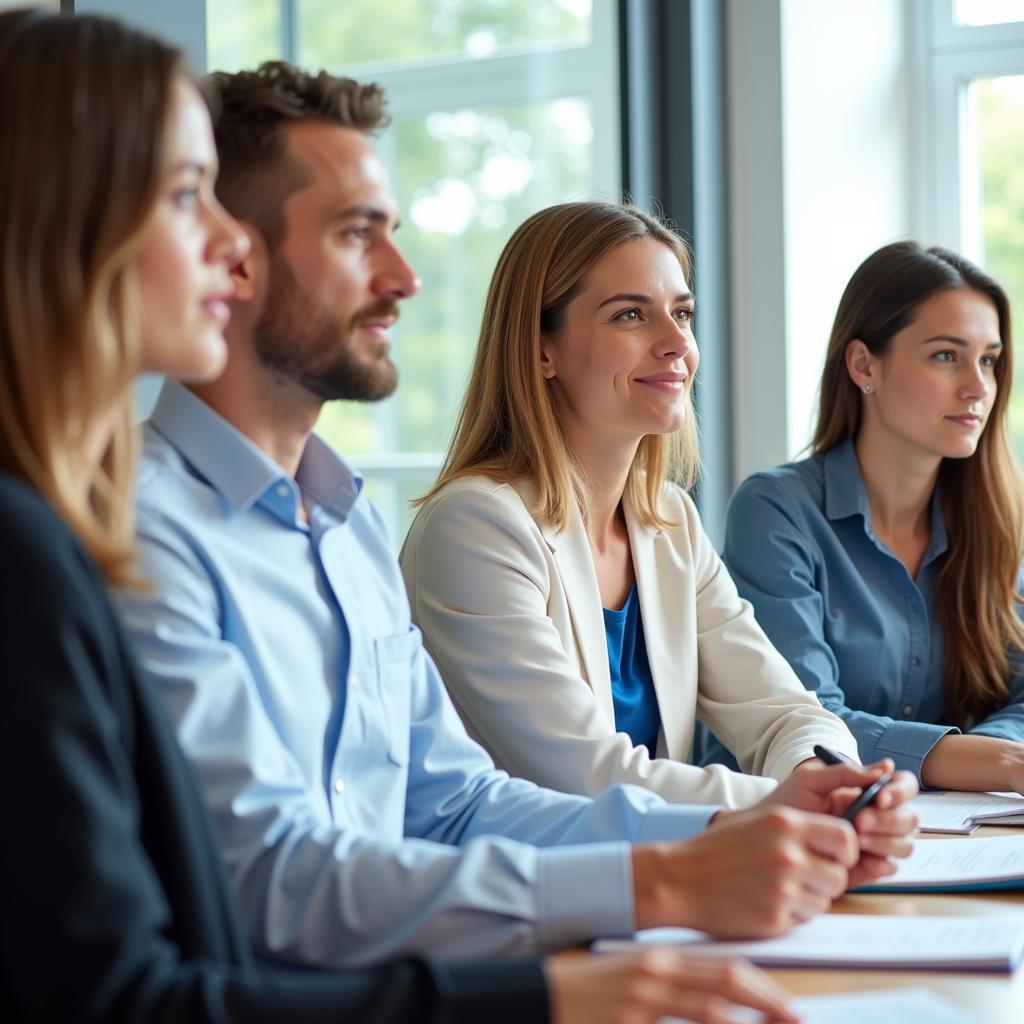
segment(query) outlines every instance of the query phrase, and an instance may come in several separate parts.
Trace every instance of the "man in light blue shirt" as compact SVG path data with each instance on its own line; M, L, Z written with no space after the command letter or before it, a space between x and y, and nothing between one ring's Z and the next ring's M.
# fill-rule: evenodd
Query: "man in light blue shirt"
M383 121L379 89L279 66L217 78L222 110L217 131L223 201L247 226L255 247L236 271L228 370L220 381L191 390L168 383L147 428L138 502L142 567L153 589L124 593L122 606L145 663L157 682L208 801L252 940L262 954L320 966L355 965L418 950L458 958L523 954L656 924L682 923L728 935L774 934L823 910L847 884L889 873L889 855L906 853L913 817L900 804L913 791L903 782L889 787L858 838L846 823L822 814L772 806L711 819L716 808L673 807L638 789L617 788L592 801L510 779L468 738L410 619L402 579L377 512L362 495L360 477L311 431L324 400L340 397L375 400L396 387L386 333L419 283L394 244L396 210L383 167L365 137ZM879 771L849 767L801 772L779 790L779 799L811 811L835 811L844 787L866 785Z

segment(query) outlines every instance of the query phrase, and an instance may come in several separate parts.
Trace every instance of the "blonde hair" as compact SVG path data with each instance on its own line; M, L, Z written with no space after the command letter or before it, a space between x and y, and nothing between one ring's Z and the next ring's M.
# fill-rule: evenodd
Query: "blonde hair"
M129 392L140 363L138 298L131 265L154 207L162 173L163 132L173 83L181 68L178 52L147 36L100 17L69 17L24 10L0 14L0 134L4 151L0 171L0 469L26 481L54 506L95 556L108 582L131 580L133 521L131 493L136 443ZM112 436L99 464L81 485L90 440L102 418L117 409Z
M489 287L470 382L458 416L454 436L435 486L416 503L421 505L455 478L480 473L505 482L529 477L537 484L536 514L562 531L570 525L576 506L586 514L584 480L566 445L553 398L541 368L541 339L560 330L568 305L583 287L586 275L601 258L623 243L652 237L671 249L688 280L691 264L685 244L670 228L635 206L600 202L577 202L551 207L534 214L515 231L500 256ZM684 425L671 435L648 435L642 438L627 481L627 494L639 522L662 529L676 524L661 514L660 501L668 477L690 488L699 467L698 437L689 391Z
M989 418L974 454L966 459L942 459L938 483L950 543L937 578L936 602L945 637L944 689L949 722L965 728L1004 706L1008 698L1012 651L1024 651L1024 631L1017 608L1021 598L1016 588L1024 538L1024 498L1021 477L1007 437L1007 411L1013 374L1013 350L1010 306L1005 292L992 278L965 258L938 246L926 250L910 241L889 244L868 257L853 275L841 299L830 338L820 390L819 416L811 448L821 454L858 435L863 398L846 370L845 352L850 341L859 338L874 355L885 356L894 335L912 322L920 304L940 291L961 288L976 290L991 299L997 312L1003 350L994 368L997 390Z

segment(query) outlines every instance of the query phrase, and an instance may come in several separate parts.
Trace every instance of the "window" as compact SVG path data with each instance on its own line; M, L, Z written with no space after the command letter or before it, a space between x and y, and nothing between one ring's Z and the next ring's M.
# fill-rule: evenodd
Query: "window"
M923 212L923 222L940 242L961 251L985 267L1010 293L1018 347L1009 423L1018 459L1024 459L1024 351L1020 347L1024 332L1024 90L1024 0L934 0L926 5L925 95L930 100L925 143L929 172L928 209Z
M976 26L1003 24L1024 20L1024 14L1020 0L956 0L954 12L956 25Z
M388 94L392 123L377 144L389 166L403 215L402 248L424 281L421 294L403 304L401 321L393 333L401 383L394 397L377 404L332 403L325 407L317 429L360 468L397 541L404 535L410 516L408 502L428 486L444 451L465 386L491 270L510 232L533 211L567 199L593 197L618 198L620 184L616 5L608 0L392 0L383 18L378 0L207 0L209 67L230 70L282 55L300 64L382 83Z

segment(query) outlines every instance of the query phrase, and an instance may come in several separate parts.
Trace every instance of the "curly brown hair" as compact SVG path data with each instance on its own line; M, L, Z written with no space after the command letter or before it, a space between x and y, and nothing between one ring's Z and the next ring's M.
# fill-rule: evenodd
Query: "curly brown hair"
M286 199L308 180L305 169L288 150L288 125L305 121L320 121L372 135L389 123L383 89L375 83L365 84L321 70L314 75L284 61L267 61L254 70L212 73L203 84L211 110L220 165L216 191L221 202L235 217L249 222L260 232L269 248L275 248L284 234L283 210Z

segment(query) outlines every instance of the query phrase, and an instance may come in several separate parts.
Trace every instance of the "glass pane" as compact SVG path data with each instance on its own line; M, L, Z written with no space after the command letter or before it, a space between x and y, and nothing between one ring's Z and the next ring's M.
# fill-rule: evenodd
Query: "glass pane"
M440 452L445 449L467 378L489 279L499 253L512 230L531 213L547 205L587 194L590 183L591 114L589 102L567 97L550 102L435 112L425 117L397 119L383 142L394 154L397 165L397 191L404 218L399 244L424 282L420 295L402 304L402 316L393 336L401 380L396 396L375 405L335 403L325 408L317 428L342 451L353 456L380 451Z
M207 22L207 66L209 71L222 70L231 72L253 67L264 61L281 58L280 0L206 0Z
M406 62L448 57L479 59L510 51L534 50L552 46L587 45L590 40L591 0L391 0L383 17L380 0L298 0L298 27L300 63L313 67L343 68L347 72L362 64L382 62Z
M381 478L370 475L366 476L363 493L373 502L384 521L395 553L399 552L417 511L412 506L412 502L428 490L435 477L431 474L419 480L398 480Z
M1024 332L1024 172L1024 74L975 81L971 86L970 107L974 112L980 186L980 227L983 265L1008 291L1013 307L1013 320L1016 340L1014 384L1010 410L1010 424L1018 457L1024 460L1024 350L1021 345Z
M956 0L955 13L955 21L959 24L978 26L1009 23L1024 20L1024 0Z

